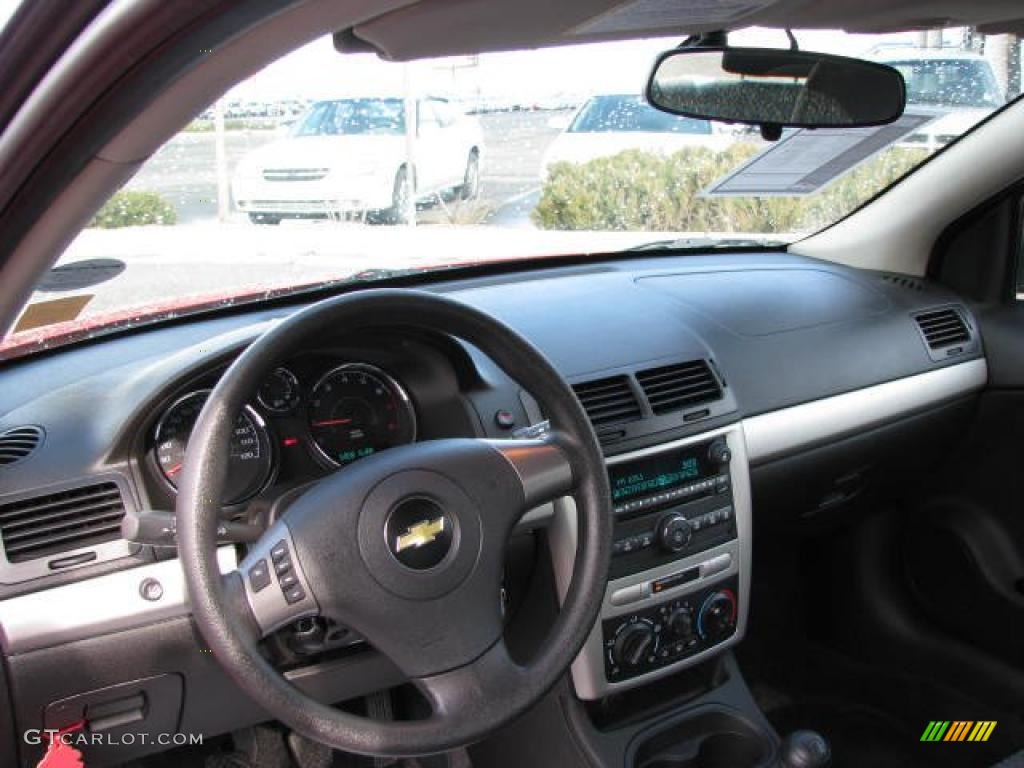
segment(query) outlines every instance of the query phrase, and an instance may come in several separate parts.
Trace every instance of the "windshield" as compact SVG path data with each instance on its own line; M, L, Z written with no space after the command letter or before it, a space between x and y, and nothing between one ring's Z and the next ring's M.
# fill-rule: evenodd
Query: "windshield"
M940 59L891 61L886 62L900 71L905 80L908 104L960 108L995 108L1003 103L991 64L985 58L971 59Z
M911 171L1001 105L1010 73L983 56L985 36L948 28L941 32L865 35L823 30L794 32L801 48L894 63L905 76L910 95L909 113L893 125L849 130L786 130L779 141L764 141L757 129L674 116L654 110L640 97L656 55L679 45L676 38L634 40L396 63L367 54L340 54L329 38L313 41L233 87L149 158L131 180L103 206L39 283L14 331L0 343L0 359L171 316L340 284L479 263L641 250L786 244L832 224ZM788 48L789 40L781 30L749 29L729 34L731 44Z
M404 135L404 103L399 99L379 99L352 99L318 102L295 122L291 132L291 136L344 135Z
M569 133L646 132L709 134L713 131L709 121L673 115L653 108L640 96L613 95L596 97L588 101L576 116L568 130Z

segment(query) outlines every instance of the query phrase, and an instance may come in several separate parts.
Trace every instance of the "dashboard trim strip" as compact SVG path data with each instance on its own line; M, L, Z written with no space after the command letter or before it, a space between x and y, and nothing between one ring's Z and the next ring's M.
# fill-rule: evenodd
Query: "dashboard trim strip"
M0 601L0 648L10 656L124 630L190 614L181 562L175 558L149 564ZM233 546L218 548L217 557L221 573L228 573L236 567L237 559ZM148 600L141 596L140 587L148 579L157 579L163 591L158 600Z
M983 357L943 368L744 419L743 423L749 460L754 464L764 462L869 428L881 425L887 422L984 388L988 379L987 362Z

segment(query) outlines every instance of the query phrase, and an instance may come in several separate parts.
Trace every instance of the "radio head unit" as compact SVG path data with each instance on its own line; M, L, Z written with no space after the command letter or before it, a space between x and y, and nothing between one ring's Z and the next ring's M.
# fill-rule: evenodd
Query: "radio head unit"
M610 459L608 470L614 510L617 516L629 516L634 513L674 502L688 501L717 491L718 485L728 485L728 469L731 453L727 443L723 438L644 456L617 463Z

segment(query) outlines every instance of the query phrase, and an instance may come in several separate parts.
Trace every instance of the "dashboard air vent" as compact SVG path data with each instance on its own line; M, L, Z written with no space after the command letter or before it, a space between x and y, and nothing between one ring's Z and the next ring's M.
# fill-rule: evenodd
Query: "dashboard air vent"
M622 375L575 384L573 388L594 427L640 419L642 414L639 402L631 387L627 376Z
M7 560L12 563L27 561L120 538L120 523L125 514L125 508L118 485L112 481L51 493L0 505L0 537Z
M16 463L28 457L38 446L41 442L43 437L43 430L36 426L26 426L10 429L0 433L0 467Z
M970 334L961 314L954 307L924 312L914 316L928 347L932 350L940 349L970 341Z
M898 287L919 292L923 290L923 284L919 279L904 275L891 273L882 276L882 280Z
M720 399L722 395L722 388L706 360L696 360L637 372L637 379L647 398L654 413L659 415Z

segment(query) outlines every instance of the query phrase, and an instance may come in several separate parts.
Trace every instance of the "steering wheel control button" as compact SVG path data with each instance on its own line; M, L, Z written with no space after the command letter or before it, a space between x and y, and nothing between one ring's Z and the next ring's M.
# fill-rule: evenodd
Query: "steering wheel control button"
M266 559L260 559L256 564L249 569L248 574L252 591L259 592L271 584L271 578Z
M279 584L282 590L287 591L299 583L294 573L289 573L279 576Z
M285 626L305 617L317 616L320 608L301 566L287 525L279 520L250 550L238 570L245 588L245 593L255 621L264 637Z
M275 544L270 553L272 559L275 563L287 559L289 556L289 552L287 544L284 540L280 540Z
M412 497L399 503L388 516L385 535L391 553L402 565L415 570L425 570L436 567L448 556L453 544L453 527L451 519L437 503L425 497Z
M297 584L284 591L284 596L286 601L290 606L300 602L306 598L306 594L303 588L300 584Z

